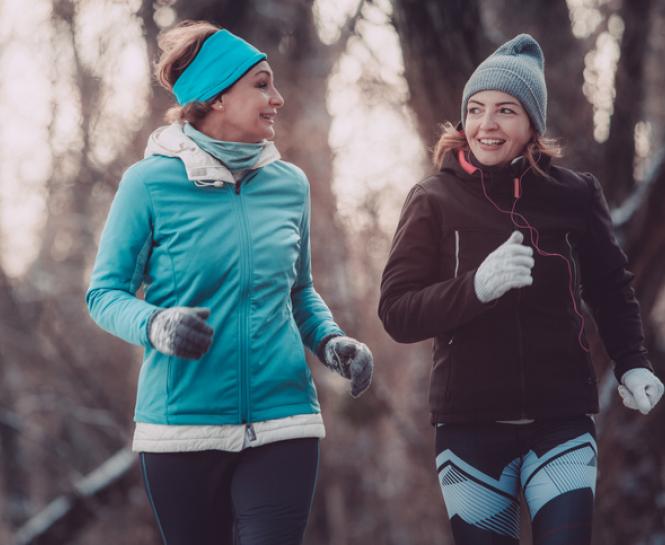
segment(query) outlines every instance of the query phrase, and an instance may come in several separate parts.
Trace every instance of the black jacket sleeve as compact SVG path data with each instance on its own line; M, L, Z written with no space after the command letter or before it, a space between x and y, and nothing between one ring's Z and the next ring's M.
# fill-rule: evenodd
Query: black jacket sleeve
M481 313L493 305L480 302L475 294L473 283L475 270L468 271L455 278L441 278L440 266L441 258L439 254L442 229L442 211L431 203L427 190L418 183L407 196L396 231L387 263L382 276L379 310L379 316L387 332L398 342L409 343L424 340L453 330Z
M609 355L615 363L614 371L618 382L625 371L633 368L644 367L652 370L644 344L644 336L639 306L631 284L634 275L627 269L627 257L620 247L614 235L608 207L599 182L590 173L585 176L591 188L591 195L586 232L582 240L579 254L582 277L582 297L589 306L599 327L600 334Z

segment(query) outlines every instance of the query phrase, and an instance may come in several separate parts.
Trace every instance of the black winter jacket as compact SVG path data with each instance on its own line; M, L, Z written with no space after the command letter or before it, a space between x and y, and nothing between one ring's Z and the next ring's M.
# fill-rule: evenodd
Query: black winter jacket
M582 174L541 161L540 165L548 174L547 178L525 170L525 165L483 169L471 174L464 170L455 155L447 154L442 171L416 184L406 198L382 280L379 315L388 333L398 342L411 343L434 337L430 398L432 422L509 420L579 415L598 411L596 380L579 315L574 310L571 289L578 309L583 298L594 316L618 378L630 368L651 367L647 359L638 304L631 286L632 274L626 270L627 259L613 235L608 209L598 181L591 174ZM515 228L509 214L498 211L489 199L508 212L514 204L514 178L522 174L521 195L514 208L524 219L514 217L519 225L528 221L538 232L521 227L525 243L566 257L543 256L534 251L533 285L513 290L487 305L478 301L473 284L474 274L486 256L504 242Z

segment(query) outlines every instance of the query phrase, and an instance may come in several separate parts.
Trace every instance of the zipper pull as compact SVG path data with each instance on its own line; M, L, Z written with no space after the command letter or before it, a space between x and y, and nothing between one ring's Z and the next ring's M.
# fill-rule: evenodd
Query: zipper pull
M240 190L241 180L238 180L235 184L235 192L237 195L240 194Z
M256 434L252 424L251 423L246 425L246 433L247 439L250 443L256 440Z
M517 178L514 178L514 195L515 199L520 199L521 195L521 182L520 178L515 177Z

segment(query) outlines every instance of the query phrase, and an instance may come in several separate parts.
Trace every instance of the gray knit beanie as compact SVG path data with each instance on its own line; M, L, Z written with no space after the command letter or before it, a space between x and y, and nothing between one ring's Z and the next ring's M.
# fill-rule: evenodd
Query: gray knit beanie
M535 130L539 134L543 134L546 128L547 92L544 74L544 58L543 53L537 41L528 34L521 34L502 45L478 66L465 85L462 100L462 122L464 126L467 110L467 104L470 97L479 92L487 90L502 91L518 99L528 114Z

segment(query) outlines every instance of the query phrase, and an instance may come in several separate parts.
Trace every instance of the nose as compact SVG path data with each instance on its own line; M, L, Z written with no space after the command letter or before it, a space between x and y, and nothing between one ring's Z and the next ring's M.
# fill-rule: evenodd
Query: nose
M480 125L481 128L487 130L492 129L496 129L498 126L493 112L488 110L483 114Z
M284 99L277 89L275 87L274 90L270 98L270 103L273 107L277 108L281 108L284 104Z

